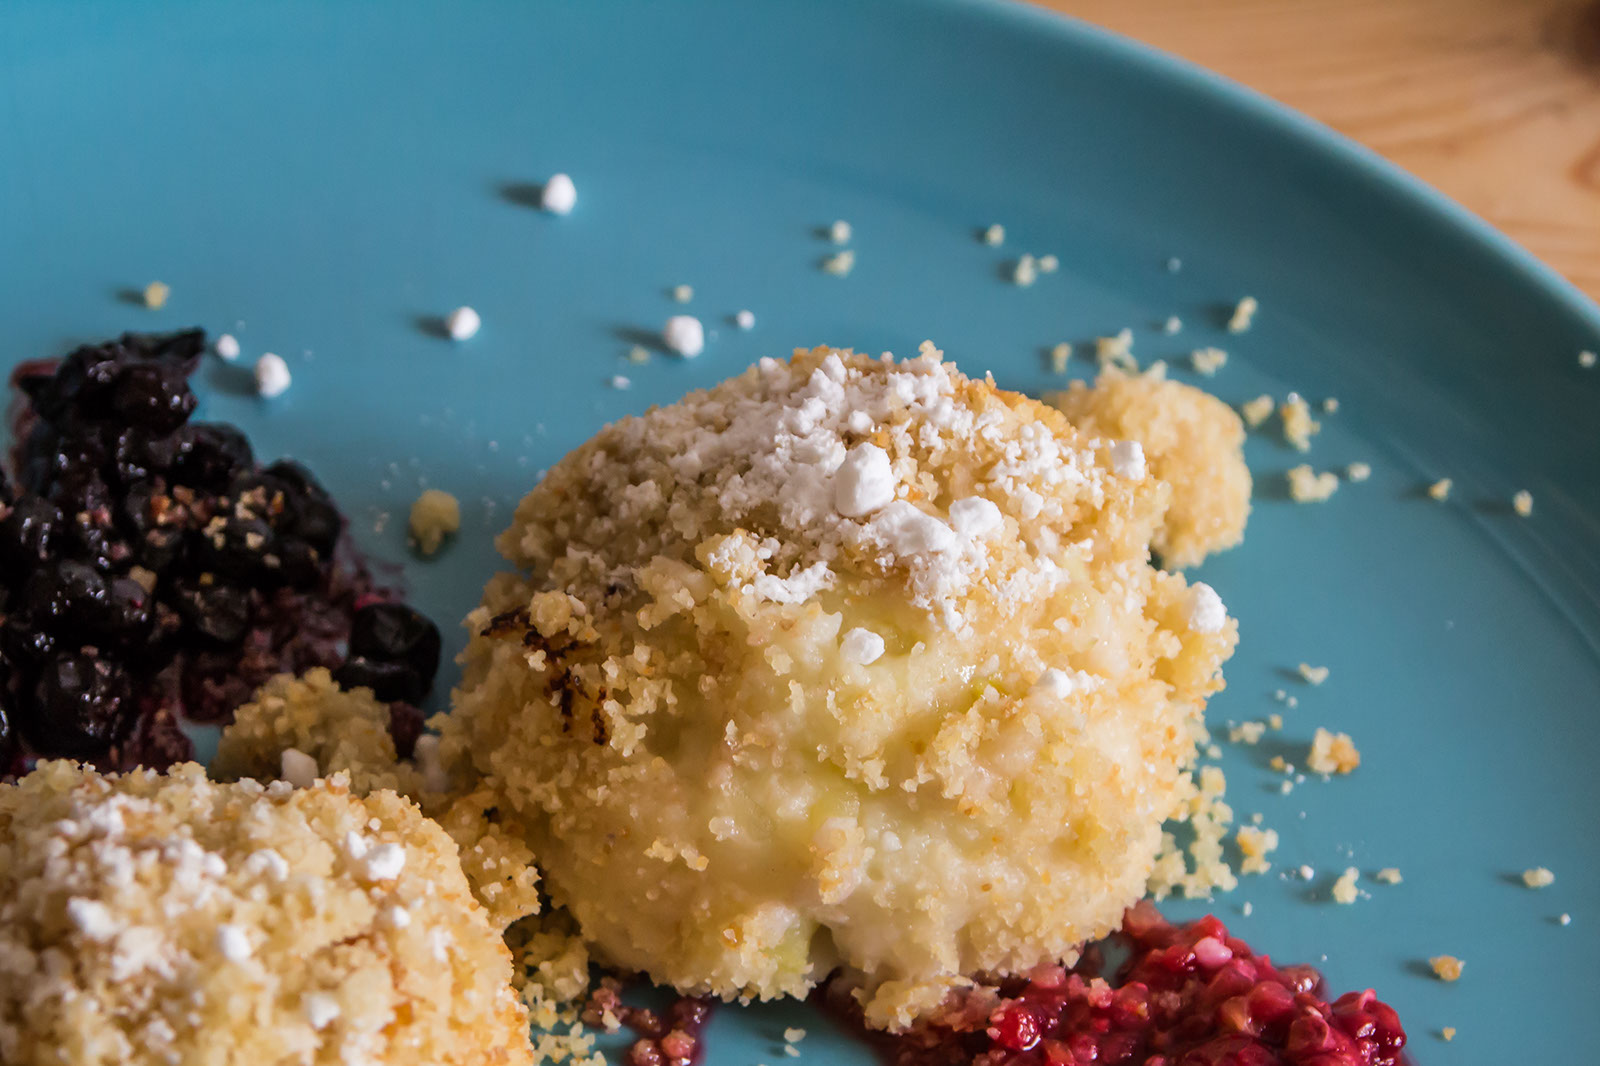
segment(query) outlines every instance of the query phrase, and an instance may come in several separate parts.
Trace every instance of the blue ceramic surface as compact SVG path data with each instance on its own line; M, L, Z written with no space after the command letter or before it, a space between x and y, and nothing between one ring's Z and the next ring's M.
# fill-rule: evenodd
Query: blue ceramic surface
M1032 392L1057 386L1042 351L1132 326L1142 361L1219 344L1231 361L1207 386L1234 403L1265 392L1340 399L1306 458L1261 432L1247 448L1259 489L1246 544L1201 570L1241 620L1242 642L1210 714L1216 723L1284 713L1285 728L1256 747L1223 744L1233 806L1281 832L1276 868L1210 906L1275 959L1319 963L1336 990L1373 986L1402 1012L1418 1062L1580 1061L1591 1053L1600 938L1600 550L1600 372L1579 369L1577 352L1600 347L1600 311L1483 224L1348 143L1221 80L1090 29L1007 4L950 2L440 3L9 3L0 7L0 335L11 362L126 329L201 325L289 359L295 385L272 402L252 395L247 371L212 361L202 374L203 416L240 422L263 455L294 454L324 475L375 557L403 563L415 600L445 622L464 615L497 562L489 540L539 471L609 420L722 379L759 357L821 342L906 353L932 337L965 369ZM784 1026L811 1028L801 1061L870 1062L799 1005L719 1011L708 1063L781 1063ZM424 483L463 498L463 535L435 562L406 559L403 514ZM1352 777L1279 791L1270 756L1300 761L1316 725L1353 733L1364 761ZM714 334L700 359L625 363L627 347L682 309L702 316ZM1366 460L1375 473L1318 506L1287 503L1281 473L1304 459L1323 470ZM580 203L567 219L530 209L526 189L556 170L574 175ZM830 247L816 231L838 217L854 224L855 271L844 279L817 269ZM463 303L482 312L482 334L459 345L437 336L434 318ZM1022 251L1058 254L1062 268L1025 290L1003 279ZM1237 337L1222 331L1229 305L1248 292L1262 301L1255 328ZM1328 902L1330 881L1354 864L1371 896L1349 907ZM1424 959L1444 952L1466 959L1465 977L1448 985L1429 977ZM148 312L125 295L157 277L173 287L165 309ZM1534 893L1515 875L1539 863L1556 871L1555 885ZM1302 660L1333 671L1314 689L1292 674ZM1508 500L1525 487L1536 500L1532 518L1515 517ZM1420 489L1446 475L1456 490L1442 506ZM998 250L974 237L992 221L1009 233ZM1277 875L1304 862L1318 871L1310 883ZM679 282L695 287L687 309L666 296ZM742 307L758 316L749 333L727 322ZM1403 870L1403 885L1370 881L1386 865ZM1170 338L1157 327L1171 313L1186 325Z

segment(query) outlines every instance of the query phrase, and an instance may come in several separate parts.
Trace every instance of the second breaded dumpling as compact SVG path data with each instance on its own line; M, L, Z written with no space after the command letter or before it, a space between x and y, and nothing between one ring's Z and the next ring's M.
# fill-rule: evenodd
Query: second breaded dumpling
M0 1061L10 1066L167 1066L173 1062L229 1066L526 1066L532 1062L527 1015L511 988L511 959L499 933L470 893L453 841L406 800L387 790L356 798L339 777L298 791L284 784L214 784L195 764L181 764L165 775L146 771L108 777L67 762L46 762L16 784L0 785Z
M1252 479L1243 457L1244 425L1234 409L1199 388L1167 379L1164 365L1158 363L1140 375L1110 368L1101 373L1093 386L1074 381L1068 390L1047 397L1080 431L1100 437L1138 442L1151 473L1172 488L1167 510L1150 544L1164 566L1181 570L1198 564L1207 556L1241 543L1250 510Z

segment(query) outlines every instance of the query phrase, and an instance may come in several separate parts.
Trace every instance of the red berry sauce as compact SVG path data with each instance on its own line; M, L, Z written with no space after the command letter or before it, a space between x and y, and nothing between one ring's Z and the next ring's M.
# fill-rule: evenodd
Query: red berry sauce
M1141 902L1126 912L1122 930L1114 937L1132 953L1110 982L1100 975L1099 952L1091 950L1076 968L1043 967L1025 979L953 993L939 1011L904 1034L863 1033L893 1066L1337 1066L1397 1066L1406 1038L1397 1014L1370 990L1324 999L1321 976L1307 966L1277 967L1235 936L1213 915L1180 927L1169 924L1149 902ZM822 995L828 1006L860 1024L860 1012L846 989L836 985Z
M632 1030L639 1036L629 1047L623 1060L626 1066L690 1066L701 1059L704 1047L703 1031L711 1015L711 1003L705 999L679 997L663 1011L627 1005L622 999L623 983L613 978L603 978L590 995L581 1014L584 1024L597 1029L613 1029L620 1024Z

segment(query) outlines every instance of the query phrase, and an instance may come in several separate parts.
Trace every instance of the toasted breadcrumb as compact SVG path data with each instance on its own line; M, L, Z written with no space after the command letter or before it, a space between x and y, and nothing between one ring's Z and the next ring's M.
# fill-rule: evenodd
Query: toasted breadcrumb
M1337 903L1347 905L1355 903L1359 895L1357 885L1359 878L1359 870L1353 866L1345 869L1333 885L1331 892L1333 900Z
M1035 258L1030 254L1025 253L1019 257L1012 270L1012 279L1015 284L1021 287L1027 287L1034 284L1038 275L1038 268Z
M690 285L684 284L680 284L671 289L671 297L675 302L682 303L688 303L693 299L694 291Z
M1138 372L1138 365L1132 353L1133 334L1131 329L1125 327L1113 336L1100 337L1096 339L1096 359L1102 368L1115 368L1128 373Z
M1183 324L1181 319L1176 315L1172 315L1163 321L1162 328L1163 332L1168 335L1175 335L1181 331Z
M1443 502L1448 499L1453 485L1452 478L1442 478L1429 485L1427 492L1434 501Z
M1037 258L1037 264L1039 272L1046 274L1055 273L1059 268L1059 258L1053 254L1045 254Z
M1050 351L1050 362L1052 371L1059 374L1066 372L1073 348L1070 343L1062 342L1053 346Z
M1459 979L1464 968L1464 962L1460 959L1450 955L1440 955L1429 958L1430 966L1436 976L1441 980L1448 982L1453 982Z
M1337 413L1340 407L1340 401L1335 397L1330 396L1324 399L1321 406L1325 414L1333 414Z
M1267 725L1262 722L1253 722L1247 721L1231 728L1229 732L1229 740L1233 743L1242 743L1253 746L1259 742L1265 731Z
M1171 487L1170 503L1151 546L1168 569L1183 569L1241 542L1250 511L1251 477L1242 455L1245 431L1237 415L1224 403L1196 387L1167 379L1159 362L1142 374L1128 374L1112 368L1102 372L1092 387L1076 381L1067 391L1046 396L1047 401L1065 413L1074 426L1098 436L1140 442L1151 474Z
M1278 409L1285 441L1301 452L1310 451L1311 437L1320 431L1322 425L1312 417L1310 408L1306 401L1297 394L1291 392Z
M1263 394L1241 405L1240 410L1246 425L1250 428L1256 428L1263 424L1272 414L1274 407L1274 401L1270 395Z
M833 243L842 245L849 243L853 236L853 228L848 221L841 219L833 222L830 226L828 232L829 238Z
M1348 774L1360 766L1360 754L1347 733L1331 733L1321 726L1316 730L1306 763L1307 767L1314 772L1325 775L1336 774Z
M991 224L982 233L981 238L984 243L991 246L999 246L1004 242L1006 234L1004 227L999 224Z
M840 277L848 276L852 272L855 265L855 251L851 249L844 249L824 259L822 265L824 272Z
M637 365L647 363L650 359L650 351L642 345L634 345L629 348L626 357L629 362Z
M170 296L170 287L165 283L158 281L153 281L147 285L142 294L143 302L148 309L159 310L164 306Z
M1323 666L1314 667L1302 661L1298 666L1298 672L1302 679L1313 686L1319 686L1325 682L1330 674L1330 668Z
M1270 871L1271 865L1266 856L1278 848L1279 836L1275 830L1246 826L1239 829L1236 834L1236 842L1244 857L1238 870L1243 874L1262 874Z
M1456 1027L1446 1026L1441 1029L1440 1034L1443 1040L1447 1042L1452 1041L1457 1031Z
M1254 297L1245 296L1238 303L1233 310L1227 325L1229 333L1241 333L1246 331L1251 327L1253 319L1259 308L1259 303Z
M1270 729L1277 731L1283 729L1283 719L1281 715L1276 713L1271 713L1267 719L1267 723Z
M1521 878L1527 887L1535 889L1542 888L1552 884L1555 879L1553 872L1547 868L1541 866L1526 870L1522 873Z
M1328 471L1316 473L1309 464L1302 464L1289 470L1287 476L1290 498L1298 503L1324 502L1338 490L1340 482L1336 474Z
M1529 517L1533 512L1533 498L1530 492L1521 489L1513 497L1513 508L1516 514L1522 517Z
M1349 464L1346 468L1346 479L1352 482L1364 482L1370 478L1372 471L1371 466L1365 462L1357 461Z
M1226 365L1228 357L1226 351L1213 347L1207 347L1192 351L1190 358L1191 365L1196 372L1206 376L1212 376Z
M446 540L460 530L461 512L459 499L444 490L430 488L421 493L411 507L408 524L412 544L422 556L433 556Z
M1374 879L1380 882L1393 885L1402 883L1403 878L1398 868L1390 867L1379 869L1374 876Z
M1570 914L1566 913L1562 913L1557 919L1558 924L1562 926L1566 926L1570 925L1572 920Z

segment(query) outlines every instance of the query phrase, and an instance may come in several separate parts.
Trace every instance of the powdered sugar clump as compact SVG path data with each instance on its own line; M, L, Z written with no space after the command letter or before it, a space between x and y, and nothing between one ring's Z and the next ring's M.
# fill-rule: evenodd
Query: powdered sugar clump
M1200 633L1215 633L1221 631L1227 620L1226 609L1219 595L1206 583L1194 583L1188 591L1186 622L1189 630Z

